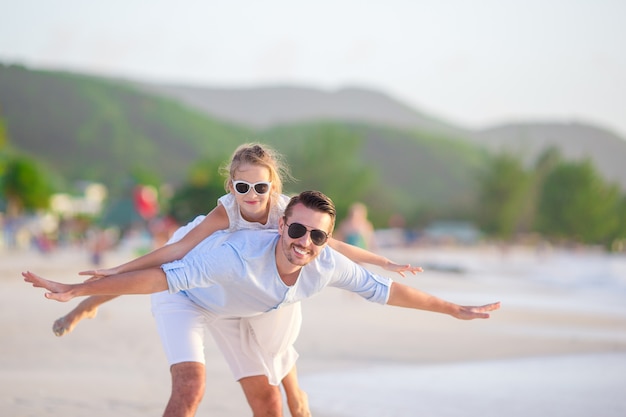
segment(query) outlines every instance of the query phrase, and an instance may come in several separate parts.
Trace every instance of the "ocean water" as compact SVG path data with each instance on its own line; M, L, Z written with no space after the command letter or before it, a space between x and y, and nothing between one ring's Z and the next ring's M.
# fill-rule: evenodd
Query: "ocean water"
M502 361L487 361L457 364L413 366L378 366L351 372L328 372L300 377L301 383L309 395L311 408L332 417L413 417L418 416L441 417L519 417L536 416L567 417L626 417L626 353L518 359Z
M608 254L600 251L552 250L530 250L500 251L492 249L487 251L418 251L408 260L417 264L421 263L443 265L444 269L455 269L461 271L459 275L472 283L472 287L480 294L498 296L505 294L507 302L530 308L551 308L566 312L571 310L613 314L626 317L626 254Z
M566 417L626 417L626 351L614 352L429 365L401 364L395 362L345 371L331 371L301 375L301 383L309 394L312 410L334 417L412 417L416 416L473 417L561 416ZM584 312L607 317L626 318L626 256L584 251L520 251L510 252L436 251L417 251L408 262L439 267L446 271L458 271L458 282L471 283L458 290L451 284L436 294L450 300L468 296L468 288L477 293L477 299L501 300L504 306L524 310L553 310L563 314ZM522 324L502 331L541 336L566 337L573 334L588 339L626 344L626 327L617 331L574 325L532 327Z

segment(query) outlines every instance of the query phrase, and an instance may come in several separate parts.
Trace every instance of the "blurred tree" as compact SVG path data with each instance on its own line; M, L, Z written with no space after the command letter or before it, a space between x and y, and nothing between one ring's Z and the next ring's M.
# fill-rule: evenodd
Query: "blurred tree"
M607 184L594 168L589 160L581 162L561 162L548 174L541 190L536 223L537 231L553 238L572 239L584 243L601 243L608 244L620 226L619 210L621 197L617 185Z
M2 181L8 160L8 153L6 149L8 142L4 120L0 117L0 185ZM0 187L0 213L6 211L6 199L4 195L4 190Z
M9 142L5 124L4 119L0 118L0 155L8 146ZM0 109L0 115L1 113L1 107Z
M613 233L610 237L611 243L610 249L622 251L626 250L626 195L622 195L622 196L618 204L617 211L618 225Z
M53 192L51 184L48 179L50 176L43 172L34 161L24 156L10 157L5 166L4 171L0 180L0 190L7 200L7 215L11 217L20 215L26 210L31 210L47 208L49 204L49 199Z
M520 158L510 154L500 154L492 158L486 168L480 176L480 200L479 224L485 232L503 238L511 238L515 232L520 232L519 227L523 222L524 216L528 211L525 201L529 194L530 188L533 183L533 178L524 168Z
M537 209L540 191L547 176L554 168L558 164L561 159L560 153L557 148L552 147L547 149L540 155L535 163L534 169L529 172L529 181L526 191L520 201L520 214L514 229L516 234L531 232L534 228Z
M158 174L152 170L139 167L135 167L131 169L130 179L137 184L153 186L157 188L161 185L161 180Z
M303 136L287 141L274 139L269 142L277 147L289 163L293 176L297 179L295 184L288 184L286 188L293 192L300 192L306 190L320 190L333 199L336 206L339 218L345 215L350 205L356 201L367 201L371 190L375 189L376 176L374 170L367 166L360 155L363 148L363 137L341 125L329 123L317 123L306 127L299 133Z
M187 183L184 184L175 191L173 196L168 203L168 214L174 218L178 223L185 224L201 214L206 214L216 206L218 198L226 193L224 186L224 179L219 174L220 162L210 159L205 159L195 164L190 169Z
M176 191L170 202L169 210L168 214L181 224L185 224L192 220L199 215L205 215L217 205L217 200L226 193L222 184L210 183L203 185L199 185L187 184Z

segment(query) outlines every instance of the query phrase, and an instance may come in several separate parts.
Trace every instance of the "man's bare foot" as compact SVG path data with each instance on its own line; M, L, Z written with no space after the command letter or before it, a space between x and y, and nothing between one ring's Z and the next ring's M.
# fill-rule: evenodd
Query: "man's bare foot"
M70 333L79 322L84 319L90 319L96 317L97 313L97 308L93 307L84 307L82 302L66 315L57 319L53 324L52 328L55 335L59 337L63 336L66 334Z
M67 284L63 284L45 279L29 271L21 273L25 282L30 282L34 287L43 288L50 291L44 294L46 298L52 299L63 302L67 301L74 297L68 293L72 286Z

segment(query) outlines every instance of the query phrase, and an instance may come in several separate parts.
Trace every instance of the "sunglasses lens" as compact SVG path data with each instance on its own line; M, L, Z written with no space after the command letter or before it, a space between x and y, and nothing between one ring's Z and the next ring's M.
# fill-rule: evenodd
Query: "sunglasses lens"
M235 188L237 192L241 194L245 194L249 191L250 187L250 185L244 182L238 182L235 184Z
M311 233L311 239L314 244L318 246L320 246L326 242L327 236L325 233L319 230L312 230Z
M254 185L255 192L258 194L264 194L268 192L269 190L270 184L268 183L258 183Z
M242 194L247 194L252 186L257 194L260 195L266 194L269 191L271 186L271 182L260 182L253 184L248 183L244 181L233 181L234 187L237 193Z
M290 238L295 239L301 238L303 236L308 232L305 226L299 223L292 223L288 228L288 234ZM317 229L315 229L310 231L311 240L316 246L320 246L324 244L328 238L326 233Z
M301 224L297 223L292 223L288 228L288 234L290 238L295 239L301 238L301 237L305 235L307 231L305 226Z

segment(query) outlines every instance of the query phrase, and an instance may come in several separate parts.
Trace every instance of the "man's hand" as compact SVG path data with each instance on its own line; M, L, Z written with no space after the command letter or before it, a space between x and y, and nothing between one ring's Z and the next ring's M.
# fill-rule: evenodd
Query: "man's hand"
M499 301L495 303L492 303L481 306L460 306L458 313L453 316L457 318L463 320L482 319L486 319L491 316L486 312L493 311L499 309L501 305Z

